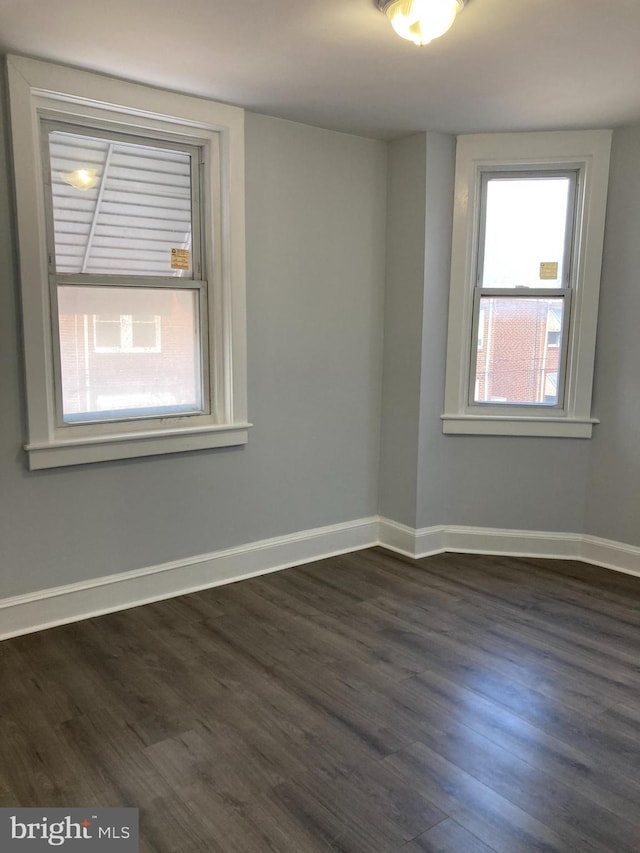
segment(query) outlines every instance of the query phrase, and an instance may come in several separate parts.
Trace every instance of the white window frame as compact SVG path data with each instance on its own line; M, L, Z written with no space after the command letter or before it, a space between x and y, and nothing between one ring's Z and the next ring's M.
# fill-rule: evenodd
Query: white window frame
M244 444L248 441L246 386L245 240L244 219L244 113L243 109L21 57L7 57L10 100L22 298L28 429L27 453L29 468L35 469ZM51 311L43 165L41 153L41 117L88 127L107 128L196 146L202 150L203 226L205 269L202 276L210 283L207 303L208 341L203 341L203 354L208 366L208 410L203 414L84 424L60 424L56 411L55 320Z
M591 415L592 386L611 141L611 130L463 135L457 141L453 235L443 430L447 434L546 436L590 438L595 420ZM578 174L578 191L571 270L571 296L563 333L567 338L563 402L550 411L548 405L501 405L495 408L473 403L470 388L474 350L474 297L480 235L482 174L501 170L522 171L559 171L576 170Z
M572 256L578 177L574 169L561 172L544 168L539 170L482 170L481 177L480 203L481 207L478 222L478 253L475 266L473 301L473 340L477 341L479 333L479 318L483 298L496 299L503 298L514 301L541 298L555 298L563 302L563 317L569 317L573 292L572 283ZM568 201L565 228L562 279L556 287L544 288L542 282L538 288L526 287L485 287L482 278L486 245L486 230L489 181L501 178L522 180L548 177L566 178L569 182ZM475 392L477 385L477 357L470 357L469 408L488 407L504 412L507 408L526 406L529 413L539 404L529 403L508 404L492 395L481 402ZM563 324L565 332L561 349L561 364L565 365L568 337L566 333L567 324ZM488 374L484 373L485 388L489 381ZM478 345L472 345L472 354L477 351ZM564 395L564 383L561 384L560 395ZM549 412L549 404L545 404L545 410Z

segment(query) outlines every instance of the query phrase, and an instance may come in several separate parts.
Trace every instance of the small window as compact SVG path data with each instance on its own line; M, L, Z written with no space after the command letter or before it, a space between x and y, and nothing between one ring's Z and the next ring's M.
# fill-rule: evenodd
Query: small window
M128 353L133 352L156 353L161 352L161 319L160 315L102 314L93 314L93 344L94 352L101 353Z
M12 56L8 60L11 98L22 286L29 434L29 467L37 468L246 443L247 438L244 315L243 110Z
M609 131L551 134L502 134L460 137L458 143L445 406L444 429L445 433L590 436L593 420L590 413L593 360L610 144Z
M533 173L482 173L478 272L474 298L478 320L478 340L487 338L487 344L472 362L470 382L475 391L470 400L471 404L494 407L509 405L530 406L563 404L560 398L546 399L542 378L546 374L547 338L550 314L557 318L561 328L563 315L570 310L571 289L569 284L573 241L577 173L556 174L546 170ZM563 353L561 366L566 360Z

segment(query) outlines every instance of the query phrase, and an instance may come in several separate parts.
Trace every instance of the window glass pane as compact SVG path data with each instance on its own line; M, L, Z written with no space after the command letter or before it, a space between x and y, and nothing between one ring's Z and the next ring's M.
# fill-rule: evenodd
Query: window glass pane
M121 345L121 322L119 316L112 320L109 316L99 316L95 318L94 324L95 346L101 348L119 348Z
M51 130L49 136L56 270L63 273L90 273L192 277L191 266L192 233L191 158L189 153Z
M477 346L478 349L482 349L484 346L484 337L486 325L486 315L485 308L481 306L478 321Z
M161 318L157 314L156 317L149 319L133 319L131 327L131 342L132 348L140 348L150 350L158 347L159 343L161 324Z
M480 315L484 324L483 347L477 350L474 401L488 403L558 405L557 378L560 366L560 348L548 341L549 322L560 323L560 334L563 320L564 299L554 298L510 297L482 297Z
M568 206L571 182L568 177L522 178L499 178L489 178L486 187L486 216L483 263L481 281L485 288L546 287L561 287L566 261L564 257Z
M182 289L107 287L79 287L66 285L58 287L58 304L63 410L64 422L91 421L199 412L203 409L198 311L198 291Z

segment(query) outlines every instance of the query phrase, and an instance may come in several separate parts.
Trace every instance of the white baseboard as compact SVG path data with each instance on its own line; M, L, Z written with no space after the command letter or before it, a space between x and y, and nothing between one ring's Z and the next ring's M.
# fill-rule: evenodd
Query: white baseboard
M578 534L456 526L448 526L445 533L444 550L459 553L486 554L520 557L542 557L556 559L579 559L582 536Z
M378 518L374 517L305 531L290 535L251 543L240 547L183 560L30 593L0 600L0 640L23 634L168 598L248 578L317 560L370 547L378 543Z
M260 575L377 545L416 559L448 551L452 552L561 559L576 559L640 577L640 548L600 538L578 534L451 526L414 529L388 519L373 517L255 542L236 548L78 583L43 590L0 600L0 640Z
M415 559L442 553L445 549L444 545L446 529L444 526L436 526L428 528L414 529L386 518L379 518L379 544L388 549Z
M448 552L556 559L575 559L617 571L640 576L640 548L610 540L580 534L470 527L454 525L415 529L381 517L379 529L379 544L392 550L416 559L439 553Z
M640 576L640 547L633 546L606 539L585 535L582 539L579 559L585 562L590 563L606 568L633 575Z

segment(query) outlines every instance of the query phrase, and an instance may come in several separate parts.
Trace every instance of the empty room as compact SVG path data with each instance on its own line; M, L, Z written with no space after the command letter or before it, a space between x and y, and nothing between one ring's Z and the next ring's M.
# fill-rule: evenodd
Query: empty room
M640 4L626 0L307 0L300 2L120 0L99 4L68 0L0 0L0 390L0 851L171 853L639 853L640 840Z

